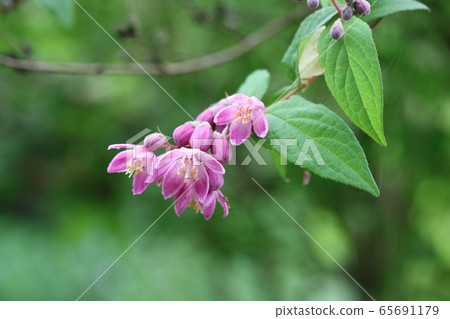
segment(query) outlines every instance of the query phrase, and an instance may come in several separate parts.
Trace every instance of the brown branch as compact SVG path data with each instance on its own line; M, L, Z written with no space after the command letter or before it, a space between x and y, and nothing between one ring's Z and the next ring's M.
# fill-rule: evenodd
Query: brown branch
M295 88L290 91L284 96L274 103L274 104L282 101L287 100L294 95L299 92L309 87L309 85L319 76L313 76L315 77L308 78L306 82L306 83L301 84L300 86Z
M339 14L339 16L342 16L342 12L340 7L338 3L337 4L336 0L331 0L333 5L334 5L334 6Z
M176 75L194 72L209 68L218 65L226 63L238 58L251 50L261 43L283 30L288 25L302 18L301 10L293 10L287 14L270 22L264 26L247 36L238 43L228 48L200 57L180 62L157 64L142 64L142 66L149 74L160 75ZM39 61L20 59L0 54L0 65L15 69L24 71L48 73L77 74L146 74L137 64L115 64L93 63L64 63Z
M370 24L370 28L373 29L383 20L383 18L379 18L377 19Z

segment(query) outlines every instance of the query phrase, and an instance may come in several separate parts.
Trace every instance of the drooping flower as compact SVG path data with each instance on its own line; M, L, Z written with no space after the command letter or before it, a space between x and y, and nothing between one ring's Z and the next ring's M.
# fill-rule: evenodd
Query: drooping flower
M154 151L162 146L166 140L163 134L155 133L146 137L144 141L144 145L126 144L114 144L109 146L107 150L114 149L128 149L117 154L110 163L107 169L107 173L118 173L125 172L129 177L133 176L133 185L132 190L134 195L141 194L147 187L150 183L154 182L157 157Z
M268 122L264 112L264 103L255 97L251 97L241 94L236 94L226 99L229 104L215 115L214 122L218 125L225 125L230 124L230 142L234 145L240 145L251 135L252 129L258 137L264 138L267 134L268 130Z
M162 193L165 199L175 196L184 188L190 189L189 194L199 202L203 201L210 190L211 182L211 174L215 179L215 175L222 175L226 172L221 164L210 155L198 149L182 148L170 151L162 155L158 158L157 167L158 172L157 177L158 181L161 185L162 189Z
M184 186L180 191L175 198L175 212L179 217L187 207L190 207L197 211L200 211L206 220L210 219L215 211L216 205L217 200L224 210L222 216L224 217L228 216L229 210L229 205L228 201L221 191L217 190L209 192L203 201L199 201L188 187Z
M229 210L229 204L227 199L220 190L219 190L209 193L202 205L202 212L206 220L210 219L213 214L215 210L216 205L216 201L218 201L220 205L221 205L223 209L223 213L222 216L224 217L228 216Z

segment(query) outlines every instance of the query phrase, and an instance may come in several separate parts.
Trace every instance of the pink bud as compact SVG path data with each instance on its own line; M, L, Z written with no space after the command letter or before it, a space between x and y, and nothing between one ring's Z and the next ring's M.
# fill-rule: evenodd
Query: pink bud
M228 126L226 125L216 125L215 127L215 131L221 133L222 133L222 131Z
M166 140L165 136L159 133L154 133L145 137L144 141L144 145L146 146L149 151L154 151L157 149L158 149L165 144Z
M232 157L232 149L226 137L221 134L217 132L214 132L213 136L213 140L211 148L211 155L221 163L224 163L229 162Z
M204 111L197 116L196 120L202 122L204 121L209 123L212 126L214 124L213 120L214 116L213 109L210 107L204 110Z
M194 131L195 127L195 122L191 121L189 121L176 128L173 133L173 138L176 144L181 147L187 146Z
M208 122L200 122L195 128L190 138L190 143L191 147L195 149L199 149L202 151L206 152L210 148L212 140L213 134L213 132L211 126Z

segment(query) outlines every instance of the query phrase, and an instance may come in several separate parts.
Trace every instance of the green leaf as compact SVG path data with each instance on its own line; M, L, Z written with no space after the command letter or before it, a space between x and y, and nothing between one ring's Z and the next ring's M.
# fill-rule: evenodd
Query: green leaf
M376 0L378 1L372 0L374 1L369 1L374 4L372 4L370 16L362 17L362 21L371 22L379 18L385 17L389 15L404 11L417 10L431 10L427 6L420 2L413 0Z
M319 42L320 63L325 69L325 80L333 96L349 118L354 123L381 145L386 146L383 130L383 91L380 66L370 27L359 19L354 18L343 23L345 32L342 38L336 41L329 36L330 26L322 33Z
M304 168L319 176L356 187L378 197L379 191L370 171L364 152L351 130L343 120L325 106L310 102L299 96L293 96L289 100L278 103L268 109L266 113L270 128L267 138L274 144L273 140L278 139L281 145L287 145L287 159L291 162ZM283 155L279 146L273 146L274 150ZM297 145L291 146L293 139ZM311 160L303 160L309 156ZM314 145L318 153L314 151Z
M324 7L331 6L332 4L331 0L320 0L322 7Z
M291 43L288 48L283 57L282 62L285 67L287 71L289 76L293 79L298 79L298 69L297 65L298 61L298 50L301 43L304 40L311 34L317 30L322 26L328 22L331 18L337 14L337 13L334 7L328 7L317 10L302 21Z
M53 15L58 19L60 23L64 25L65 27L69 27L73 26L74 21L75 9L73 0L35 0L39 3Z
M258 98L258 99L262 99L269 85L270 73L266 70L257 70L247 76L244 82L239 88L237 92L238 93L244 94L248 96L254 96Z

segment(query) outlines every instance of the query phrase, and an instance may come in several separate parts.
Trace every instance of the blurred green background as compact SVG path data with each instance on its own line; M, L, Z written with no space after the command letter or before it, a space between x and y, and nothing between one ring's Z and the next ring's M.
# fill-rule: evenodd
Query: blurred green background
M358 138L366 151L371 169L381 190L381 197L377 199L358 190L313 176L310 186L303 187L301 170L289 169L289 184L281 180L267 153L268 166L228 166L224 191L231 203L230 217L223 219L218 210L209 222L189 209L179 219L171 209L83 296L82 300L368 300L367 296L250 178L255 178L364 288L378 300L450 300L450 104L449 83L450 29L448 25L449 1L424 1L433 12L409 12L386 18L374 31L384 77L385 97L385 130L389 147L383 148L355 129ZM139 197L131 194L131 180L124 175L106 174L106 167L116 152L105 150L109 144L121 143L146 128L170 134L176 126L189 119L146 75L58 75L17 71L0 66L0 300L74 300L172 203L163 199L155 184ZM140 62L179 61L204 55L232 45L252 31L300 6L305 15L311 11L305 4L292 1L245 1L197 0L157 1L79 1ZM49 61L130 63L130 59L77 7L64 7L56 18L38 0L18 1L1 0L0 54ZM272 73L270 93L290 84L279 62L297 27L297 21L251 52L229 63L186 75L155 77L190 113L195 114L224 96L224 92L232 93L252 70L266 68ZM318 79L305 95L341 113L322 80ZM130 21L136 26L137 38L120 38L115 31L128 25ZM241 148L237 158L245 158L246 152Z

